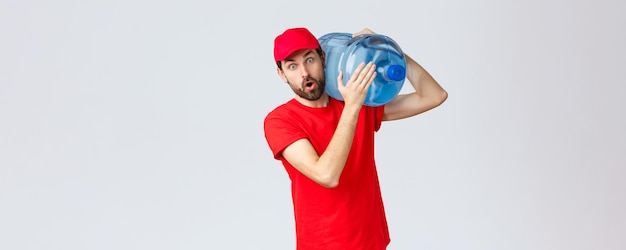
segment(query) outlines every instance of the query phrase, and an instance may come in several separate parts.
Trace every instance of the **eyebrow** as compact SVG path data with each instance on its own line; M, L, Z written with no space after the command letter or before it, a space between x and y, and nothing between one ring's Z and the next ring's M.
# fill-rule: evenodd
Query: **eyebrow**
M311 50L309 51L302 56L302 57L306 58L307 57L312 53L315 53L315 50ZM290 59L286 59L285 62L291 62L296 61L292 58L288 58Z
M308 51L310 52L305 53L303 57L305 57L305 58L309 56L310 54L316 52L313 50Z

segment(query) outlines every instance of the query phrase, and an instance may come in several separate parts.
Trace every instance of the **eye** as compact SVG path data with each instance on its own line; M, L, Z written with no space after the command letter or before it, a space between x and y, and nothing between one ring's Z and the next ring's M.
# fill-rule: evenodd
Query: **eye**
M294 64L289 64L288 67L288 69L292 70L296 69L296 65Z
M312 58L307 58L306 62L309 63L313 63L314 61L314 59Z

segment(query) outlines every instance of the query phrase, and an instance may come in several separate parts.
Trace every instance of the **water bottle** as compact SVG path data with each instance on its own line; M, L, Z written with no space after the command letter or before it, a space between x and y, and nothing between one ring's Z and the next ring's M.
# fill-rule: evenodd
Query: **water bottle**
M337 78L339 71L343 71L343 82L346 83L361 62L367 63L371 61L376 65L377 76L372 83L365 98L364 105L374 107L383 105L392 100L401 91L406 75L406 62L404 54L396 42L387 36L379 34L365 34L354 37L348 33L340 33L336 32L326 34L318 39L319 43L326 54L326 67L325 71L326 79L326 85L325 90L331 97L343 101L343 98L337 88Z

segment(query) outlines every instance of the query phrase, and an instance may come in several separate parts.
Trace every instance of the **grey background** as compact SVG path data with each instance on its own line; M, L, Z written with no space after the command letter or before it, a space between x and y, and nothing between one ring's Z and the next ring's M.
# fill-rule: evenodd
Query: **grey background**
M377 137L377 158L392 240L389 249L626 249L626 111L624 71L626 64L626 8L623 1L559 1L555 0L507 1L218 1L31 1L1 0L0 9L0 249L292 249L295 243L288 177L278 161L273 160L263 137L262 118L274 107L292 97L292 92L276 74L272 54L273 38L288 27L307 26L317 37L329 32L355 32L366 27L393 38L449 91L449 99L441 107L410 119L385 123Z

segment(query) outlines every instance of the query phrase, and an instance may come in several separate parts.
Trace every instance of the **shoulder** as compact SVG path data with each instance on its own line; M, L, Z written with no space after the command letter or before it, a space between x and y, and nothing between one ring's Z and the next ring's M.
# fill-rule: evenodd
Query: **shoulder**
M263 122L266 130L277 127L281 127L288 126L293 123L293 121L297 119L298 112L296 110L296 105L292 102L296 101L292 99L292 100L286 102L276 107L269 112L265 117Z
M288 101L284 103L272 109L272 110L268 112L265 118L266 122L269 119L277 118L286 116L290 113L293 108L293 104L291 102L293 101Z

